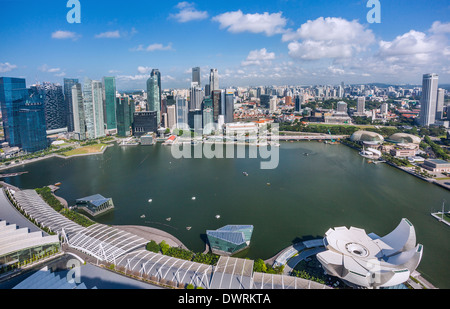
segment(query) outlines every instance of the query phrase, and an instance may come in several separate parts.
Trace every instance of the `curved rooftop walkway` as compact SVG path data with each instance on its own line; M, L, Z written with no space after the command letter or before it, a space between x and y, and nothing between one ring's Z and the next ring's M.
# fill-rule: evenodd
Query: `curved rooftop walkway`
M54 210L33 190L10 191L19 206L30 216L40 223L58 234L62 237L64 245L95 258L97 263L114 264L115 268L124 273L145 279L162 282L175 287L189 284L207 289L324 289L329 287L325 285L299 278L283 275L276 275L253 272L253 261L251 260L228 257L221 257L215 266L184 260L148 251L144 248L148 241L148 237L143 238L143 234L138 235L131 233L132 229L115 227L102 224L95 224L87 228L81 226L68 219Z

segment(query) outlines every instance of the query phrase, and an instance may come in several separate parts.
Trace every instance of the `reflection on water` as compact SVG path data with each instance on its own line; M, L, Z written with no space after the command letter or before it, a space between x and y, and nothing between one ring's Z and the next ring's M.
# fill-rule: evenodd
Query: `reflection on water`
M104 155L64 159L54 158L8 170L30 172L5 181L22 188L34 188L61 182L62 186L57 193L73 205L76 199L98 193L113 198L115 210L99 218L101 223L123 225L144 225L154 227L173 234L193 251L202 252L205 248L204 237L206 230L219 228L228 224L252 224L254 229L250 248L244 253L251 258L268 259L297 239L322 237L329 228L338 226L359 227L382 236L394 229L403 217L407 218L415 225L418 241L424 245L424 255L418 271L440 288L450 288L448 261L450 254L449 227L439 223L430 216L430 211L440 209L443 199L450 200L449 192L384 164L369 164L352 149L342 145L328 145L316 142L282 142L278 168L273 170L260 170L260 159L205 159L173 159L170 148L159 145L151 146L111 147Z

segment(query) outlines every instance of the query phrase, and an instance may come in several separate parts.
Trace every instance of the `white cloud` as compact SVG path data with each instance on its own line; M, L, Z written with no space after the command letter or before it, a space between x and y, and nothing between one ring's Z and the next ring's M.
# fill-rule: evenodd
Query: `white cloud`
M201 20L205 19L209 17L209 15L207 11L200 11L194 8L195 3L183 2L179 2L176 7L180 10L178 13L174 14L170 14L169 17L174 19L181 23L183 23L195 20Z
M283 42L291 41L288 45L289 53L291 57L306 60L316 60L324 58L346 58L354 56L355 53L363 51L370 45L375 42L375 38L371 30L366 28L355 20L349 21L342 18L332 17L325 18L321 17L315 20L310 20L303 24L294 32L291 30L285 33L282 38Z
M120 75L116 76L116 79L126 81L139 81L148 79L151 76L148 74L137 74L135 75Z
M95 38L121 38L121 35L119 31L117 30L115 31L111 31L105 32L95 35Z
M130 51L145 51L149 52L156 51L167 51L171 50L171 51L175 50L172 48L172 43L167 44L169 45L164 46L163 44L159 43L153 43L155 44L151 44L146 47L143 46L145 45L140 44L138 47L130 49L132 50Z
M250 51L250 52L245 61L242 61L241 64L243 66L254 65L271 64L271 60L275 60L275 53L271 52L267 52L266 48L261 48L263 49Z
M59 68L51 68L46 64L45 64L38 68L38 69L43 72L52 73L56 73L61 71L61 69Z
M51 36L54 39L68 39L77 40L77 39L82 36L74 32L58 30L58 31L53 32Z
M450 33L450 22L446 23L442 23L439 21L435 21L432 25L431 29L429 31L436 34L445 33Z
M138 71L138 72L142 74L146 74L150 72L151 72L152 68L148 67L140 66L139 65L137 69Z
M220 23L220 28L222 29L226 28L233 33L247 32L258 33L264 33L268 36L285 32L284 26L285 27L287 23L287 19L283 17L281 12L270 14L266 12L262 14L257 13L253 14L245 14L240 10L232 12L227 12L219 15L212 18L212 20Z
M9 62L4 62L6 63L0 63L0 73L2 73L12 71L12 70L17 68L17 65L10 64Z

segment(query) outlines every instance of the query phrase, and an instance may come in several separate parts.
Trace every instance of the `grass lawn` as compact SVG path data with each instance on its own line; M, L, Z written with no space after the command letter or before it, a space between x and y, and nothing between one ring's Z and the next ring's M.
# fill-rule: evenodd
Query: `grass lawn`
M67 152L61 153L65 156L70 156L83 154L87 154L98 153L102 151L106 146L107 148L107 144L94 144L96 145L92 145L81 147Z

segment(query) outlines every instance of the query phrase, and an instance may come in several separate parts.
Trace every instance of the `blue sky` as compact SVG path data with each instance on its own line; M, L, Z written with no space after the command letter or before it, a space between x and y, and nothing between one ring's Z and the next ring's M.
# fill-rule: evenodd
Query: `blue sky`
M406 83L420 84L422 74L432 72L439 74L441 83L450 83L450 3L446 0L379 0L381 11L381 23L369 23L366 17L369 10L366 0L327 1L323 0L284 0L177 1L131 0L125 1L81 0L81 24L68 24L66 17L69 10L66 0L51 1L1 0L2 16L0 23L0 76L26 77L28 84L46 81L62 83L64 77L100 79L104 76L116 76L118 89L143 89L150 70L157 67L161 72L163 88L187 88L190 84L190 68L198 66L202 69L202 83L206 83L210 68L218 68L221 86L297 85L382 82L399 84Z

